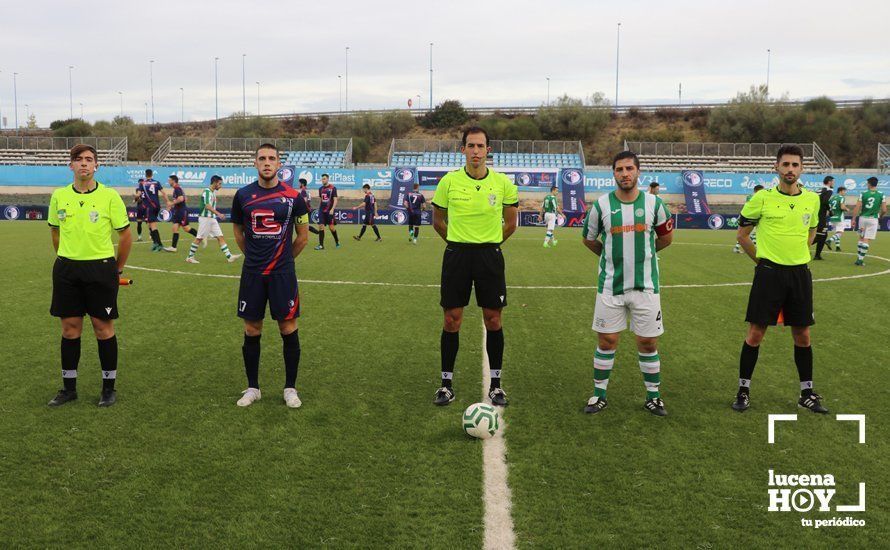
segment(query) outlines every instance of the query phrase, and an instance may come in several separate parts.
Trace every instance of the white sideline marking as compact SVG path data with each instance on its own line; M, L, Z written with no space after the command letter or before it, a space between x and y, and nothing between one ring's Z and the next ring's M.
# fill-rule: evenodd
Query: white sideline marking
M439 288L440 284L400 283L365 281L323 280L300 279L300 283L343 285L400 287L431 288ZM235 279L240 279L240 275L201 273L177 270L170 270L127 265L127 269L132 269L152 272L192 276ZM575 286L509 285L508 289L527 290L593 290L597 286ZM751 282L731 282L727 283L693 284L661 285L661 288L699 288L722 287L751 286ZM890 269L878 272L862 274L814 279L813 282L827 282L867 278L890 274ZM890 263L890 259L873 255L868 258ZM853 256L857 254L844 252L838 253L833 253ZM697 243L683 243L687 244L699 244Z
M506 447L503 434L506 426L502 407L500 409L502 428L496 436L483 441L483 475L484 493L483 497L484 537L483 548L487 550L511 550L515 548L515 535L511 513L512 502L510 489L508 483L508 469L506 461ZM483 401L488 402L488 390L490 382L489 362L486 350L486 330L483 322L482 337Z
M859 423L859 444L865 444L865 414L836 414L836 421L855 421Z

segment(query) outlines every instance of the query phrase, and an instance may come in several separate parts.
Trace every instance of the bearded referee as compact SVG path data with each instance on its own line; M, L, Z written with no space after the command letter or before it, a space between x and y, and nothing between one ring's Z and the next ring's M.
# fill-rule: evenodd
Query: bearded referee
M62 320L61 359L63 387L47 405L56 407L77 399L76 385L84 316L89 315L98 344L98 352L103 381L99 407L112 406L116 400L115 388L118 348L113 322L118 316L117 298L120 274L126 263L132 241L125 204L118 192L95 181L94 175L98 167L97 151L89 145L79 144L71 149L69 166L74 174L74 181L71 185L55 190L51 198L48 217L53 246L57 254L52 276L53 286L50 314ZM116 232L120 235L116 259L111 235Z
M476 303L482 309L486 335L486 347L490 368L489 398L494 406L507 406L507 397L501 386L501 374L504 346L504 337L501 320L502 309L506 304L505 264L500 245L517 229L518 188L504 175L486 168L486 159L491 150L485 129L472 127L463 132L461 150L466 158L465 166L444 176L437 186L432 202L434 229L446 242L441 273L440 304L444 312L444 324L440 342L442 387L437 390L434 400L435 405L447 405L456 398L452 385L454 367L459 345L459 331L463 317L463 309L469 302L471 291L475 287Z
M799 406L815 413L827 414L829 410L821 404L822 397L813 390L813 353L810 340L810 326L814 324L812 278L808 265L810 258L809 247L813 242L819 222L820 196L797 185L803 166L803 151L797 145L786 145L778 149L776 167L779 178L778 186L755 193L742 209L739 220L738 243L757 265L747 307L746 321L750 324L741 351L739 373L739 388L732 409L741 412L749 409L751 381L758 357L760 345L769 326L775 326L782 315L785 325L790 326L794 345L794 360L799 376L800 387ZM756 225L758 240L756 247L749 236Z

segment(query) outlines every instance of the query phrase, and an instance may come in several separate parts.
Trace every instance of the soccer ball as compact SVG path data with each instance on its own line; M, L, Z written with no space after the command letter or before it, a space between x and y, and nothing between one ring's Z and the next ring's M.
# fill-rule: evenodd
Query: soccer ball
M496 435L500 428L500 423L499 414L495 407L485 403L476 403L469 406L465 411L463 417L463 427L466 433L473 437L481 439L487 439Z

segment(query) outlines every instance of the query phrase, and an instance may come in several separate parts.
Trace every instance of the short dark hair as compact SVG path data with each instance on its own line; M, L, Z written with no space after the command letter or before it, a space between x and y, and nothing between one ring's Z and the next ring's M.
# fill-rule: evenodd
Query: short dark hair
M153 170L151 169L146 169L145 172L146 177L150 177L149 178L153 176Z
M613 172L616 165L619 160L629 159L633 159L635 167L639 168L640 166L639 157L633 152L629 150L624 151L620 152L613 157L612 166Z
M839 186L841 187L838 187L837 192L840 193L842 191L846 191L847 189L847 188L843 186Z
M366 183L362 187L362 189L370 189L370 185Z
M308 183L308 181L304 178L299 178L298 182L300 186L306 186Z
M221 176L217 175L212 175L210 181L211 184L219 181L223 181L223 179Z
M419 189L420 184L418 183L414 183L413 186L414 189Z
M481 133L485 136L485 140L486 148L489 144L489 138L488 134L484 128L477 126L471 126L463 130L462 134L461 145L466 147L467 139L468 135L473 134L477 134Z
M651 188L658 187L660 186L659 182L655 181L654 181L649 184L650 189Z
M872 187L876 187L878 185L879 181L877 177L871 176L873 177L868 178L867 183L868 185Z
M324 173L320 176L323 177L329 177L329 174L325 173Z
M92 152L97 163L98 161L98 156L97 152L95 148L89 145L85 144L78 144L71 148L70 153L70 159L72 163L79 156L86 151Z
M802 149L800 146L793 144L789 144L787 145L783 145L778 149L776 157L777 163L781 158L782 156L787 155L799 156L803 163L804 154Z
M170 179L177 183L179 182L178 176L174 174L172 174L169 176L169 180Z
M266 149L272 149L276 151L276 154L280 153L279 152L278 148L274 144L266 142L258 146L256 150L255 151L255 156L258 154L259 150Z
M555 185L553 185L550 187L550 191L558 190L558 187Z
M832 176L826 176L823 180L823 184L826 184L830 182L835 180L836 179Z
M755 193L765 188L764 187L764 186L760 184L758 184L754 186L753 190Z

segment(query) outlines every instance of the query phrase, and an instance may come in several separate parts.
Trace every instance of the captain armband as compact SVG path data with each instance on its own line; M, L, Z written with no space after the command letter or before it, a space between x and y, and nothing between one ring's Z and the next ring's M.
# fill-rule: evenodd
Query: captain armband
M666 222L662 224L655 227L656 235L660 237L668 234L672 232L674 228L674 217L669 217Z
M739 227L743 227L756 226L759 219L750 219L740 215L738 219L738 223Z

